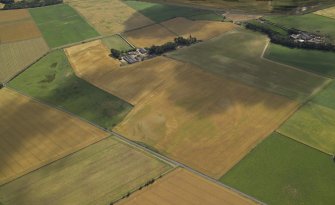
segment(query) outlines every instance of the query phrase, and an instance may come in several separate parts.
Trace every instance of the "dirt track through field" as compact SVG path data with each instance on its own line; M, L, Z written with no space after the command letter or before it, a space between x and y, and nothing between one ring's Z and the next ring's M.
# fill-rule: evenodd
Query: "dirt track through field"
M0 89L0 152L0 184L7 182L35 169L100 140L108 136L109 134L91 125L74 118L67 114L38 103L27 97L6 88Z
M231 190L221 187L183 169L177 169L157 181L152 185L130 196L130 198L122 200L118 205L167 205L175 204L190 205L198 204L213 205L251 205L256 203L239 195Z

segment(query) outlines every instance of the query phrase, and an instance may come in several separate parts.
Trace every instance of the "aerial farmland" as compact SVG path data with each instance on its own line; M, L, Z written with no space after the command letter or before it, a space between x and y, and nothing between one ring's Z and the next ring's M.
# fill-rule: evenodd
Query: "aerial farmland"
M242 0L238 1L222 0L100 0L0 0L0 205L238 205L335 205L335 2L331 0Z

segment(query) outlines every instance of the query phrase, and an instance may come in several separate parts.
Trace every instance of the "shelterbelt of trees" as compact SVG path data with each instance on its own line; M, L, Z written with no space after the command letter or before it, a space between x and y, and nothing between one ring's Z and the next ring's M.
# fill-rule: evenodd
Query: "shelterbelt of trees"
M24 0L16 2L13 0L0 0L0 3L6 4L5 5L3 9L4 10L19 9L28 8L41 7L50 5L59 4L63 3L63 0Z
M245 25L246 28L252 30L264 33L270 37L272 43L274 43L286 46L292 48L296 48L311 49L329 51L334 51L335 53L335 45L329 42L318 43L310 42L297 42L293 40L290 36L292 34L296 34L300 31L293 29L283 30L283 32L278 32L274 30L269 27L263 26L259 24L256 24L248 22Z

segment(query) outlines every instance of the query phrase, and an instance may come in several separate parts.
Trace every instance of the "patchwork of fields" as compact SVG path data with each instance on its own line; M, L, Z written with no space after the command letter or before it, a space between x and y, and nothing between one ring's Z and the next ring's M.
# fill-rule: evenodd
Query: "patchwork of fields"
M175 52L167 54L172 58L192 63L207 71L234 79L238 81L288 97L292 99L304 100L316 92L326 84L329 80L325 78L305 72L300 71L284 65L265 60L261 57L268 42L267 38L259 33L243 30L239 30L226 33L217 38L212 39L208 41L191 47L187 49L181 49Z
M154 23L153 21L143 15L132 8L126 5L123 1L119 0L109 0L99 1L99 3L95 0L84 0L86 1L78 0L65 0L66 3L68 3L81 13L88 21L92 25L103 35L110 34L114 34L119 33L138 28L149 25Z
M1 11L0 14L0 69L0 82L6 82L29 65L45 54L49 49L47 45L42 37L40 32L29 13L25 8L21 10Z
M49 46L53 48L61 46L68 44L79 42L87 39L99 36L99 35L79 14L71 7L65 4L29 9L30 13L37 24Z
M279 205L302 204L310 205L321 204L327 204L331 205L335 200L334 190L335 170L334 163L330 156L276 133L274 133L265 140L259 145L244 159L224 176L221 181L241 191L257 198L268 204Z
M176 169L150 187L136 193L130 197L130 198L120 202L119 205L137 205L160 204L178 204L189 205L200 204L213 205L222 204L227 205L231 204L242 205L247 205L258 204L248 199L247 199L236 193L226 188L224 188L208 181L192 173L182 169Z
M72 117L68 114L59 111L36 102L29 98L6 88L0 90L0 158L0 185L16 178L24 174L40 167L64 156L87 146L108 136L108 134L82 121ZM1 195L4 192L0 191Z
M15 205L23 203L27 204L42 205L48 204L52 205L61 204L71 204L75 205L90 204L107 204L125 195L130 191L139 187L152 179L157 177L171 169L170 165L164 163L150 156L145 153L135 149L112 138L108 138L79 151L69 156L46 166L38 170L1 187L0 188L0 199L7 205Z
M105 128L111 128L121 121L131 108L131 105L112 95L91 85L85 81L76 77L63 51L57 49L43 58L9 83L9 86L26 94L34 97L43 101L71 112L89 121L97 124Z
M257 144L282 123L296 108L298 103L287 98L246 86L237 82L213 75L189 64L178 63L179 73L167 79L146 98L138 103L126 117L114 130L133 140L145 143L154 149L213 177L220 177L242 158ZM163 67L157 61L153 66L157 71Z
M332 157L335 153L335 68L334 53L315 50L293 49L270 43L267 36L241 28L240 23L232 24L228 20L241 21L257 18L251 12L285 12L305 2L292 0L286 1L278 0L270 2L250 0L236 2L226 1L222 4L239 11L206 10L202 7L183 7L173 3L200 4L211 7L220 3L216 0L194 1L185 0L156 3L128 0L65 0L64 4L27 9L0 11L0 84L0 145L0 205L38 204L114 204L127 205L168 204L249 205L261 202L273 205L310 204L332 205L335 200L334 196L335 166ZM271 14L265 18L279 25L327 35L335 41L333 7L312 14L276 16ZM176 36L191 36L202 41L194 45L178 48L174 51L133 64L127 65L111 57L110 48L126 52L141 47L148 47L173 41ZM324 6L330 0L320 0ZM247 8L251 13L242 13ZM274 31L287 32L278 28ZM202 174L212 178L208 180Z

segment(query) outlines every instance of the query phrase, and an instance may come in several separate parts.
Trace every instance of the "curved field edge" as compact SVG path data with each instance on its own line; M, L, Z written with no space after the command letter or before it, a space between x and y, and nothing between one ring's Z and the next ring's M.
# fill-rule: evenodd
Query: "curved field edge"
M59 50L52 52L11 81L8 86L25 94L29 95L42 101L70 112L84 119L94 123L104 128L110 129L121 121L130 110L131 110L132 106L126 102L98 88L75 76L75 75L63 51Z

